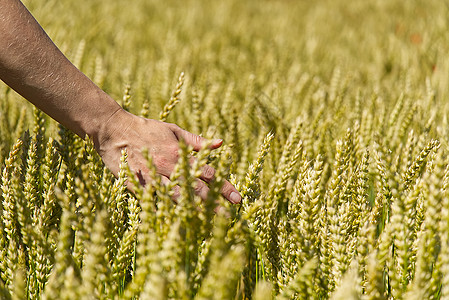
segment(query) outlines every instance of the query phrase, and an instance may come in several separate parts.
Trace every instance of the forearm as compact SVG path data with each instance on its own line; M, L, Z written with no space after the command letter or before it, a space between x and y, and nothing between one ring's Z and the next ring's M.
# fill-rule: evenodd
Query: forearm
M0 0L0 79L54 119L82 137L87 134L92 137L97 144L101 137L101 129L106 125L107 121L120 107L117 103L99 88L69 61L54 44L20 1L16 0Z

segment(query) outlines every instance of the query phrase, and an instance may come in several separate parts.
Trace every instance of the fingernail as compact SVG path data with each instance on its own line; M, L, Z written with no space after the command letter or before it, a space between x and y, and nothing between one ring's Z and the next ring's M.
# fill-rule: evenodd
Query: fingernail
M214 139L214 143L216 144L221 143L224 141L221 139Z
M232 203L237 204L235 203L240 203L241 199L241 197L238 193L234 192L233 191L230 195L230 199Z

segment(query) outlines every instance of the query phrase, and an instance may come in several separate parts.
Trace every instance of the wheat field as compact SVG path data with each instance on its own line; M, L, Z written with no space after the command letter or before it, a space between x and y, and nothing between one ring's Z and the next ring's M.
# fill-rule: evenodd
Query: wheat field
M118 179L106 169L90 141L77 137L25 101L4 85L0 85L0 158L1 162L0 241L0 299L449 299L449 105L449 3L440 0L306 1L282 0L213 1L201 0L108 0L28 0L24 3L71 61L131 113L174 123L194 133L225 140L222 148L213 151L205 149L197 153L180 143L180 158L170 180L180 186L180 198L173 202L171 186L162 185L148 156L148 166L156 180L142 188L128 167L124 150ZM193 193L203 165L208 163L218 170L206 202ZM218 193L225 178L235 185L244 197L240 205L231 205ZM132 193L126 189L126 181L136 185ZM191 154L198 158L192 166L189 162Z

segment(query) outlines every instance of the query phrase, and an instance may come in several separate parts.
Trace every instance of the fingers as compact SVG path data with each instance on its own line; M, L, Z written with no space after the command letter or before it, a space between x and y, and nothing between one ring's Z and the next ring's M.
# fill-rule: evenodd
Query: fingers
M171 125L171 128L174 133L178 139L183 139L187 145L188 145L192 146L195 151L199 151L202 148L205 143L209 142L209 140L184 130L176 125ZM210 147L211 149L215 149L221 146L223 142L221 139L215 139L211 141Z
M176 203L178 203L178 199L180 195L180 187L177 185L173 186L168 178L164 176L161 176L161 181L167 188L169 185L172 193L171 196L172 200Z
M195 194L199 196L201 199L206 200L209 192L209 188L203 181L199 180L197 180L195 186L194 185L194 190Z
M206 200L209 192L209 188L203 181L199 180L198 179L195 183L194 189L194 193L198 196L203 200ZM180 187L177 185L171 188L173 193L171 198L176 202L174 203L178 203L178 200L181 195L181 191ZM171 182L166 178L164 177L168 182L166 185Z
M232 184L225 180L224 184L220 190L220 193L229 201L234 204L241 203L241 197L239 193ZM209 186L205 182L201 180L197 180L194 187L194 193L198 196L205 201L208 199L208 194L210 190ZM180 195L180 190L179 186L175 186L171 188L173 192L172 199L176 202ZM170 180L164 176L161 176L163 185L170 185Z
M224 184L221 189L220 191L223 196L229 201L232 203L237 204L235 203L240 203L241 199L241 197L239 193L235 187L227 181L225 180ZM215 170L215 169L207 165L206 165L202 168L202 172L200 178L206 182L206 183L210 183L214 180Z
M205 182L210 183L214 180L215 173L215 169L211 167L208 165L204 165L201 170L202 172L200 178L205 181Z
M166 186L168 186L170 184L170 180L164 176L161 176L161 183Z
M220 139L209 140L189 132L174 124L165 123L179 141L181 139L188 145L192 146L195 151L199 151L207 142L212 150L220 147L224 142ZM215 178L215 169L207 165L204 165L201 170L201 175L195 186L195 194L199 196L204 200L207 200L209 189L208 184L212 183ZM159 174L169 178L177 161L172 158L177 155L171 155L159 157L158 159L153 159ZM227 181L225 181L223 186L220 191L220 192L226 199L232 203L240 203L241 197L239 193L235 187ZM174 198L179 197L179 190L174 192Z
M209 189L208 184L210 184L215 180L215 176L216 170L208 165L204 165L201 169L201 174L196 184L195 189L195 194L199 196L204 200L207 200L208 196ZM241 202L241 197L238 191L232 184L225 180L220 192L226 199L232 203L236 204ZM164 166L166 167L157 166L159 173L162 177L163 183L167 185L170 182L168 178L173 170L174 168L174 163L173 166ZM176 200L179 196L179 188L177 187L173 189L173 199Z
M172 197L177 204L177 199L179 198L180 194L180 187L178 186L174 186L172 189L173 193Z
M229 201L232 203L236 204L241 202L241 196L235 187L226 180L225 180L224 184L221 189L220 191L223 196Z

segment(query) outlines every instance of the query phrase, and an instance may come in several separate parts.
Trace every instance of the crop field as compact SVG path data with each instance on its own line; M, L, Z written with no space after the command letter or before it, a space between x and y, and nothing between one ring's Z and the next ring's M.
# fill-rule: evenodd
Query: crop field
M449 3L441 0L304 1L284 0L131 0L26 0L25 5L74 64L132 114L174 123L193 133L225 140L222 148L195 152L180 142L180 158L168 186L162 184L148 156L148 164L155 180L142 188L128 167L124 150L118 178L105 168L91 142L72 134L0 82L0 299L393 299L449 299ZM193 193L202 168L206 163L218 170L206 202ZM227 178L243 195L242 204L234 205L225 201L218 191ZM180 197L172 201L172 186L180 186ZM136 185L132 193L126 189L126 182Z

